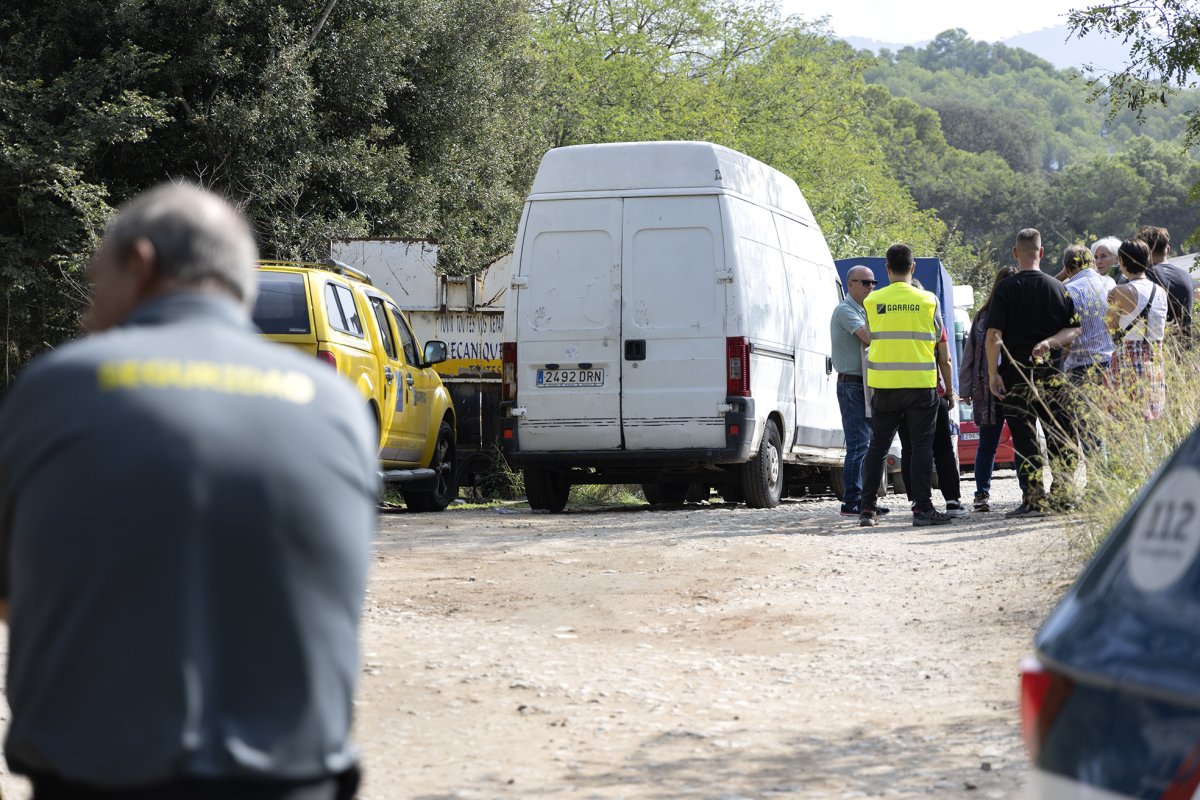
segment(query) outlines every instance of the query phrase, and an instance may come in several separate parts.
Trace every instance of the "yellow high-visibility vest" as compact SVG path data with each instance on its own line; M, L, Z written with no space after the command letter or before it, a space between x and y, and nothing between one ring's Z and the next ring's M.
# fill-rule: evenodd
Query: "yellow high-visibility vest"
M874 388L937 388L936 346L939 337L934 318L937 308L936 297L931 292L919 290L907 283L897 282L869 294L864 301L871 339L867 360L867 383Z

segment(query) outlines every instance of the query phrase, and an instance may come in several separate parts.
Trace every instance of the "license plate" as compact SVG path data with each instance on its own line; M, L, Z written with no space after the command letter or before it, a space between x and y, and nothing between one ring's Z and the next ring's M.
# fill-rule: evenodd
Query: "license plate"
M961 434L960 435L960 439L970 441L979 439L979 432L966 432Z
M600 387L604 385L604 369L537 369L536 383L539 387L558 388L566 387L570 388L581 387Z

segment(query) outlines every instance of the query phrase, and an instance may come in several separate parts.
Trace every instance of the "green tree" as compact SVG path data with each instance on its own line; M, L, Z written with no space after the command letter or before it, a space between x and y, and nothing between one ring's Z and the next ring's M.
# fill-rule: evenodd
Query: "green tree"
M1073 34L1080 36L1096 32L1118 39L1130 47L1130 57L1127 68L1114 75L1094 76L1090 82L1097 95L1106 98L1114 112L1124 109L1132 110L1141 119L1146 110L1155 106L1166 107L1169 97L1181 88L1194 86L1194 77L1200 67L1200 13L1191 0L1122 0L1116 2L1097 4L1069 13L1068 24ZM1200 111L1193 109L1187 113L1185 131L1188 145L1200 143Z
M502 0L482 5L466 0L220 0L117 0L33 0L0 9L0 127L0 169L7 191L0 195L0 236L8 246L0 256L0 288L5 296L10 357L18 361L70 331L80 264L114 204L165 179L190 179L224 193L251 216L265 257L312 258L325 254L328 239L359 234L437 238L444 265L459 271L477 267L509 246L526 187L544 144L533 118L538 82L536 53L530 49L530 20L522 0ZM40 302L48 305L45 322L20 316L35 313Z

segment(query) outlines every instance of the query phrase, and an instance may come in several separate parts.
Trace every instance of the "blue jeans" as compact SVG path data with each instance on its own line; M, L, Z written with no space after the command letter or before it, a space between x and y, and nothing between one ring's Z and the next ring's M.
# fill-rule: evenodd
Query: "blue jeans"
M843 505L857 508L861 505L862 487L862 465L870 442L871 432L871 423L866 414L863 383L838 381L836 387L845 439L846 453L843 470L843 476L845 491L842 501Z
M978 426L979 436L974 467L976 487L976 493L990 493L991 478L994 470L995 457L1002 434L1004 425L1002 421L995 424ZM1025 470L1017 469L1018 482L1023 494L1027 483Z

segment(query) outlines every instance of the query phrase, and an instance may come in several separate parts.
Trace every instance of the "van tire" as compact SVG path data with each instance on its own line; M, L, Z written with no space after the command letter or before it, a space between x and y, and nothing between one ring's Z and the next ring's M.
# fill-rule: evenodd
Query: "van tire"
M690 483L686 498L686 502L707 502L711 495L711 487L705 483Z
M742 466L742 486L745 493L746 503L750 508L773 508L779 505L782 496L783 476L783 468L781 452L781 437L774 421L767 419L757 455Z
M565 475L545 469L533 468L525 468L523 472L527 501L532 510L544 510L553 513L561 513L565 507L570 493L570 481Z
M642 483L643 494L650 505L681 505L686 501L690 491L690 484L684 483Z
M428 491L401 491L408 510L415 512L441 512L457 497L458 487L458 475L456 467L455 435L452 426L446 422L441 422L430 466L435 473L434 488Z

